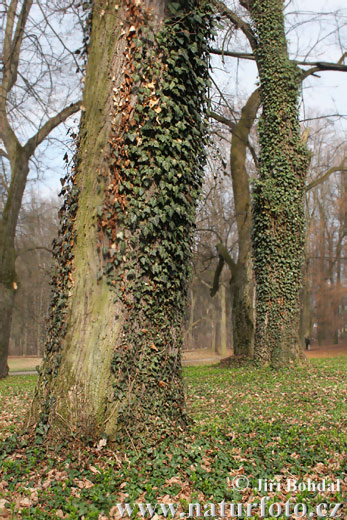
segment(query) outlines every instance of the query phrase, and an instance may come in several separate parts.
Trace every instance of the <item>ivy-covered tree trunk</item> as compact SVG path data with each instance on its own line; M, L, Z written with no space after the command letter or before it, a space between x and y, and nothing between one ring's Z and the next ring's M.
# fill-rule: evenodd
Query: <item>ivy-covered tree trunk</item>
M49 430L65 435L75 430L97 440L104 432L114 442L138 444L157 441L184 426L186 422L181 374L181 326L185 309L187 281L190 271L190 251L196 204L200 191L204 161L205 121L205 93L207 78L207 43L210 32L209 9L197 1L170 2L122 0L118 8L101 0L94 0L90 45L83 104L85 110L81 127L76 166L66 187L66 201L61 213L61 231L55 247L58 262L51 313L50 333L34 406L38 423L37 432L43 434Z
M305 179L309 158L308 152L302 142L298 117L298 98L300 86L300 71L296 65L289 60L284 25L283 0L245 0L242 4L249 9L256 43L255 53L260 79L260 92L263 111L259 125L260 155L260 177L254 188L254 223L253 238L254 260L257 289L255 355L258 362L265 363L269 362L275 366L286 364L300 355L299 327L300 308L299 299L305 235L304 202L303 198Z

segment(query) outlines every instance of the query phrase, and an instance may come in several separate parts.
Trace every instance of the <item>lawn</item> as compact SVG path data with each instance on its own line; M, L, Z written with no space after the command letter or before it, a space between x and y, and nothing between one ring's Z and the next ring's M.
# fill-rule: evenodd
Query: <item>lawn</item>
M313 512L316 505L325 501L332 512L333 504L345 501L347 486L347 358L335 358L326 360L315 360L306 367L276 372L267 369L241 368L192 367L184 369L188 409L194 422L189 433L142 452L130 451L123 453L112 451L105 446L83 448L78 445L73 450L67 441L54 450L27 444L26 436L6 442L0 460L0 514L3 518L44 519L56 518L105 520L109 518L121 518L117 503L130 502L176 504L180 512L188 512L188 502L199 501L204 512L214 513L208 503L253 503L260 502L262 496L268 496L265 512L256 506L250 518L286 518L276 514L286 501L290 503L291 518L301 518L300 513L293 515L294 504L302 503L297 512L307 506L312 513L310 518L318 518ZM16 376L0 382L1 438L14 433L29 404L37 376ZM311 486L320 484L321 491L306 489L311 478ZM301 490L294 490L294 481L300 484ZM338 509L342 519L347 514ZM263 483L259 491L259 478ZM287 491L289 481L293 487Z

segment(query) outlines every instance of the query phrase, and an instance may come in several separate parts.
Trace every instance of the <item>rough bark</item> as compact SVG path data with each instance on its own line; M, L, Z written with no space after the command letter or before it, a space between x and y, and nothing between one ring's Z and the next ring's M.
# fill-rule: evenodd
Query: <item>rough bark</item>
M298 99L301 79L300 70L289 60L284 25L283 4L282 0L255 0L246 3L252 19L254 33L257 41L255 53L260 80L260 93L263 111L259 128L260 152L260 179L255 183L254 194L254 215L253 244L257 290L257 314L255 344L255 356L258 362L263 364L269 362L274 366L284 365L299 358L301 352L299 336L300 302L299 304L305 233L304 203L303 198L309 155L302 141L298 119Z
M254 331L255 327L254 320L253 294L254 290L251 255L250 253L248 262L237 265L234 276L231 281L232 303L232 318L233 330L234 352L235 356L240 356L251 359L253 358L254 350Z
M8 374L8 364L7 366L8 349L11 327L12 315L14 300L16 277L14 268L15 256L14 245L9 238L5 238L2 228L0 230L0 237L5 239L3 243L5 247L2 248L1 253L0 278L0 379L6 377Z
M204 27L179 32L190 39L195 34L200 38L198 46L199 60L185 53L182 72L187 58L187 80L192 81L184 94L167 80L168 75L177 74L177 61L170 66L170 60L181 59L181 45L172 40L181 24L198 23L190 15L193 4L182 6L184 17L178 14L165 34L165 2L124 0L118 11L99 0L94 2L90 45L83 103L85 112L80 131L78 158L62 214L61 230L56 249L58 267L51 311L50 334L34 406L38 434L52 429L58 436L77 431L96 440L104 433L114 442L134 445L157 441L185 426L186 421L181 373L181 332L186 294L193 220L201 181L203 123L199 109L206 87L194 85L195 78L208 71L200 58L205 56ZM184 112L187 99L197 94L195 112L186 111L193 122L188 124ZM183 134L195 145L187 151L181 148Z

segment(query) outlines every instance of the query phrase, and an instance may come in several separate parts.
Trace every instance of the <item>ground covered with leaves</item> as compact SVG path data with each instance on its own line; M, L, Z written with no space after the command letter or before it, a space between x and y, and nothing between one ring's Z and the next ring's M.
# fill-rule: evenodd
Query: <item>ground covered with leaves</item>
M269 512L270 503L284 504L291 501L291 518L301 518L301 513L293 514L293 506L298 503L305 504L312 513L310 518L318 518L314 511L317 504L324 502L331 513L334 504L346 501L347 478L347 357L326 360L317 360L305 367L280 371L242 367L223 369L215 367L193 367L185 369L186 391L189 412L194 421L188 434L163 441L162 445L138 453L135 449L122 453L111 449L102 441L96 446L83 447L76 438L50 448L28 442L27 434L19 434L23 417L28 411L37 376L19 376L0 381L0 440L8 439L1 445L0 466L0 518L47 519L55 518L103 520L122 517L117 503L127 503L174 504L178 507L177 518L188 512L188 504L195 501L201 504L201 516L215 516L210 503L259 503L262 496L268 496L266 514L256 507L249 518L286 518L278 513L278 506ZM288 480L307 485L309 479L316 485L325 483L327 491L287 490ZM347 513L345 505L338 512L343 519ZM157 518L163 517L163 510L156 509ZM133 518L143 516L135 508ZM273 491L264 489L266 481L269 488L273 482ZM225 516L232 516L230 508L226 508ZM259 491L259 478L263 484Z

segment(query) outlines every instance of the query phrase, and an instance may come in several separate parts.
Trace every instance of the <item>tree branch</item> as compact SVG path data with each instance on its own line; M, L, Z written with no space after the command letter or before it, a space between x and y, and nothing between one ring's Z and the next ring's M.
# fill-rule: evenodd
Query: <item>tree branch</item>
M66 107L53 117L48 120L38 131L32 138L30 138L24 146L24 150L28 156L31 156L37 148L49 134L53 129L57 127L60 123L64 121L70 116L80 110L81 100Z
M10 59L12 37L15 17L18 1L19 0L11 0L10 7L9 5L7 16L6 26L4 40L3 55L3 59L4 67L5 69Z
M6 157L4 158L9 159L9 157L7 153L2 149L0 149L0 156L2 157Z
M250 44L253 51L257 48L257 41L254 33L250 25L246 22L230 9L221 1L215 1L216 6L221 15L229 19L237 29L240 28L247 38Z
M0 137L3 142L6 149L6 155L8 159L12 162L15 158L16 154L21 147L20 143L12 128L9 123L7 118L6 109L0 105Z
M236 264L230 255L227 249L222 243L218 243L216 246L217 251L220 257L222 257L227 264L233 276L235 274L236 266L237 268Z
M330 168L327 172L313 181L305 188L306 192L309 191L327 180L333 173L340 172L346 172L347 170L343 163L339 166Z
M241 59L243 59L255 61L255 57L253 54L236 52L231 51L227 51L223 49L221 50L222 49L211 48L210 51L212 54L224 56L233 57Z
M208 111L207 115L212 118L221 123L229 127L232 132L235 129L236 125L236 124L229 119L213 111Z
M6 54L4 56L4 76L3 85L6 95L11 89L16 81L19 61L20 49L24 35L24 31L28 16L34 0L24 0L21 11L19 15L14 35L12 40L12 35L14 22L14 18L17 5L17 1L11 2L7 27L6 28L6 38L7 42L6 47Z
M304 66L308 66L312 68L306 71L302 71L303 79L304 79L308 76L320 71L334 71L347 72L347 65L344 65L342 62L345 57L347 53L345 53L341 59L337 63L329 62L313 62L290 60L297 65ZM255 57L254 54L246 53L235 52L222 49L211 48L210 51L212 54L249 60L255 61Z
M347 65L342 64L338 63L328 62L299 62L295 61L295 64L316 67L314 68L318 71L336 71L347 72Z
M224 265L225 261L223 257L219 255L219 260L214 276L212 288L210 290L210 296L213 297L216 295L219 289L219 284L220 276L222 272Z
M347 56L347 52L340 57L337 63L325 62L295 62L299 65L308 66L312 66L308 71L303 71L302 76L302 80L306 79L310 75L312 75L320 71L334 71L347 72L347 65L344 65L343 62Z

